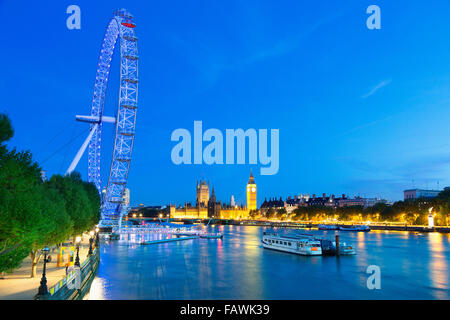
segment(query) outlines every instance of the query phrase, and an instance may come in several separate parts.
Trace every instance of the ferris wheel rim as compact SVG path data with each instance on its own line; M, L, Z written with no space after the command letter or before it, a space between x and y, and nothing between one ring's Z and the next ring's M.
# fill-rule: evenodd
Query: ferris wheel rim
M127 182L134 143L134 137L136 120L138 84L138 62L137 39L135 35L135 26L132 15L122 9L115 12L109 22L103 38L102 45L99 56L91 110L91 116L98 118L99 122L90 126L97 125L97 129L89 144L88 159L88 181L95 184L101 195L102 189L100 171L102 124L103 113L112 59L114 55L116 43L120 44L120 74L119 101L116 115L113 154L111 161L105 195L102 202L102 220L112 220L118 214Z

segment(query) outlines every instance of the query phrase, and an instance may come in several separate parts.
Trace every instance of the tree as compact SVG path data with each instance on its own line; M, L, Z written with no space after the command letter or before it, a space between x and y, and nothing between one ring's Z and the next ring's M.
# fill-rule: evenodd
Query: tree
M84 181L82 181L83 186L87 194L90 204L89 217L90 215L90 227L91 227L97 224L101 218L100 210L101 202L100 196L98 191L96 187L93 183L89 183Z
M260 217L260 212L257 210L250 210L249 213L249 218L252 219L256 219Z
M33 244L39 237L39 231L42 226L40 207L40 203L42 195L40 188L42 184L40 177L40 169L37 164L33 162L29 152L18 152L14 151L8 151L0 155L0 255L1 259L0 268L0 272L9 271L14 268L18 267L29 252ZM7 258L2 256L7 254Z
M42 255L42 249L43 247L61 243L71 235L73 226L73 223L70 217L66 211L66 204L64 198L47 182L41 186L42 194L41 200L40 215L41 213L40 222L39 237L34 240L30 253L32 264L31 277L36 277L36 269Z
M100 210L100 197L96 188L93 184L82 181L81 176L77 173L67 176L56 175L51 178L49 182L43 182L40 174L41 170L38 164L33 161L31 153L27 151L19 152L15 149L9 151L3 143L11 138L14 132L9 119L6 115L0 113L0 272L10 271L15 268L19 267L24 258L30 253L32 264L31 277L36 276L36 268L41 256L41 249L46 246L57 245L72 235L79 234L91 228L99 221Z
M285 208L281 208L276 211L276 216L281 220L286 220L287 214L287 212Z
M73 223L72 235L82 234L85 231L92 227L98 220L93 217L94 209L94 205L91 201L86 191L80 176L78 173L73 173L69 176L53 175L49 181L49 186L58 191L65 201L65 208ZM96 216L98 216L98 212L96 212Z
M275 215L275 209L273 208L269 208L266 213L266 218L269 219L273 218Z
M10 120L8 116L4 114L0 114L0 143L2 143L8 141L13 137L14 131L11 124Z

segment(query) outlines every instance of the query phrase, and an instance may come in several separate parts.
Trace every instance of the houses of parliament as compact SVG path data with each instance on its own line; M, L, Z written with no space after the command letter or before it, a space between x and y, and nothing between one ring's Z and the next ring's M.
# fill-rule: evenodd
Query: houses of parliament
M210 196L210 186L209 181L198 181L196 188L197 194L195 207L189 203L185 203L184 207L170 206L170 218L185 218L192 219L197 218L204 219L208 218L229 219L247 219L251 210L257 210L257 189L253 174L251 172L246 191L247 195L247 205L243 206L235 205L233 197L229 204L222 203L216 199L214 188L212 186L212 191Z

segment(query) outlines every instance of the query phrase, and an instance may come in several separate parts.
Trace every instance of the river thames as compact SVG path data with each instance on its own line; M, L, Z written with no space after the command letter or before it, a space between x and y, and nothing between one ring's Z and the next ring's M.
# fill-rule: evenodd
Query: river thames
M263 249L260 240L266 228L251 226L209 226L211 232L224 232L224 239L198 239L150 245L139 245L140 241L144 239L142 235L134 235L118 241L102 243L100 268L91 288L89 299L289 299L449 299L450 235L435 233L424 233L377 231L366 233L340 232L341 240L356 247L356 256L329 257L325 256L309 257ZM381 271L381 290L371 290L367 289L367 268L371 265L379 266ZM314 234L333 239L337 231L297 230L277 228L279 234L305 233ZM147 235L145 241L153 236Z

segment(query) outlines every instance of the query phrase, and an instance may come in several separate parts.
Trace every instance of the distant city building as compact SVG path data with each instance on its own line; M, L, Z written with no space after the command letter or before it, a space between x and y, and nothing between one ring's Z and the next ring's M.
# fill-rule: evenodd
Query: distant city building
M194 218L204 219L209 218L232 219L248 219L249 208L242 205L237 206L232 195L229 204L222 204L221 201L217 201L214 188L213 186L210 198L209 190L210 184L203 181L201 181L197 183L197 199L195 207L190 203L186 203L182 206L177 207L173 205L168 206L169 213L171 218L186 218L190 219ZM256 187L252 173L247 187L251 187L247 192L247 201L251 204L254 209L257 209L256 204Z
M387 204L387 200L383 199L375 198L368 198L356 197L352 199L350 198L342 198L337 201L338 203L338 207L360 206L363 206L364 208L371 207L379 203L382 203Z
M262 215L265 215L269 209L273 209L276 210L280 209L285 208L286 204L282 199L281 196L278 201L276 198L269 198L269 200L268 201L266 197L265 201L261 204L260 210ZM290 210L293 211L294 209Z
M122 203L127 206L129 205L130 201L130 190L127 188L124 190L123 199Z
M208 218L216 218L220 216L221 203L216 201L215 191L213 186L211 196L208 202Z
M390 204L386 199L374 198L365 198L366 202L365 207L371 207L375 205L380 203L388 205Z
M144 204L140 204L136 207L134 207L129 211L128 215L129 217L133 217L137 216L138 217L155 218L159 217L160 214L165 212L163 212L164 207L156 205L152 206L145 206Z
M261 211L264 215L270 207L276 210L285 208L288 214L289 214L299 207L314 207L312 206L322 207L322 206L335 208L339 207L360 206L365 208L373 206L378 203L387 203L387 200L376 198L364 198L360 197L350 198L343 194L339 198L334 195L327 196L324 192L321 197L317 197L314 193L311 197L310 194L291 197L288 197L284 202L280 196L279 200L275 198L265 199L261 206Z
M405 190L404 193L404 200L411 200L423 198L427 198L430 199L435 197L442 191L438 190L433 190L415 189L411 189L409 190Z
M230 204L231 206L235 206L236 204L235 205L235 200L233 195L231 195Z

